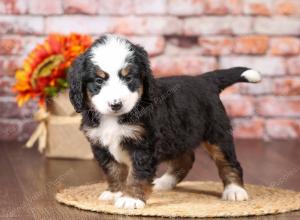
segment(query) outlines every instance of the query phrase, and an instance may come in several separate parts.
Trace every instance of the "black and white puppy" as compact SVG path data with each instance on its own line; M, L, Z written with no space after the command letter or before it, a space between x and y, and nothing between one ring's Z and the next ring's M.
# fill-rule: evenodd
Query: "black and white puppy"
M83 54L75 60L69 72L68 77L70 88L70 98L75 110L83 115L81 128L90 142L94 155L107 177L108 187L100 196L99 200L115 200L115 207L128 209L143 208L153 186L154 190L167 190L171 189L184 178L192 167L194 160L194 150L202 143L218 167L219 173L224 185L223 200L248 200L248 195L243 186L243 178L242 169L236 157L230 122L218 94L225 88L237 82L258 82L262 79L259 73L248 68L240 67L215 71L196 76L179 76L154 79L150 67L147 53L143 48L117 36L111 35L106 35L101 37ZM164 161L168 162L168 169L163 176L153 181L158 164Z

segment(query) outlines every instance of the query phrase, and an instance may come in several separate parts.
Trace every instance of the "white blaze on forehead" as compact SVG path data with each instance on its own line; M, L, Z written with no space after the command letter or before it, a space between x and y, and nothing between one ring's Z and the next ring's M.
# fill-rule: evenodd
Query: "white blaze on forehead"
M91 52L92 56L91 61L96 65L102 70L110 75L113 74L117 74L119 70L125 66L126 64L126 58L131 56L132 55L132 51L130 51L129 44L123 39L116 36L111 35L107 35L105 40L104 43L99 44L94 47Z

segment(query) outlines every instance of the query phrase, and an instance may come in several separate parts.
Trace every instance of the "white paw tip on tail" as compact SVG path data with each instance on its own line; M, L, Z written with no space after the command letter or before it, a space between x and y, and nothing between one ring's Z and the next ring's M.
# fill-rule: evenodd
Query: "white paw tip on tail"
M154 187L153 185L153 190L158 191L165 191L173 189L176 185L177 181L175 176L169 174L165 174L159 178L158 178L153 181Z
M142 201L142 200L130 197L125 196L123 197L117 198L117 199L114 205L115 205L116 208L125 209L140 209L145 207L145 202Z
M245 78L250 82L254 83L259 82L262 80L261 74L258 72L252 69L250 69L245 71L240 75Z
M115 192L107 191L103 191L99 197L97 198L100 200L104 201L108 201L116 199L122 196L122 192Z
M249 199L249 197L247 191L243 188L242 187L232 183L226 186L224 191L222 197L223 200L238 201L244 201Z

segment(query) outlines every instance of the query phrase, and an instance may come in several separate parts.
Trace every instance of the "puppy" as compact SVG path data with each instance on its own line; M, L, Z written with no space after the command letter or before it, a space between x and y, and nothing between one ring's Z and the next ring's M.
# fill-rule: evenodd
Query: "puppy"
M155 190L169 190L175 187L188 173L194 163L194 151L201 143L215 162L224 185L223 199L240 201L248 199L248 195L243 186L243 176L242 169L236 157L230 122L219 96L220 91L237 82L248 82L255 83L261 80L260 74L253 70L241 67L214 71L197 76L179 76L154 79L150 68L148 55L143 48L117 36L111 35L105 35L96 40L88 50L75 60L67 75L70 87L70 99L76 111L82 113L82 121L81 128L90 143L95 157L107 177L108 187L99 197L100 200L114 200L115 207L127 209L143 208L152 189L152 184ZM163 176L153 181L158 164L164 161L168 163L168 169Z

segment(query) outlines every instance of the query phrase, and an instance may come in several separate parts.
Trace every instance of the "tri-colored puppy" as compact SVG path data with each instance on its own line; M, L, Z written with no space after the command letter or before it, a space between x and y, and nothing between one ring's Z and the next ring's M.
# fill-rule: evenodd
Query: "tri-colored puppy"
M230 122L218 94L225 88L237 82L258 82L262 79L259 73L248 68L240 67L215 71L196 76L179 76L154 79L150 67L147 53L143 48L117 36L111 35L105 35L96 40L92 46L73 63L68 76L70 87L70 98L75 110L83 115L81 128L90 142L94 155L107 177L108 187L100 196L100 200L115 200L115 207L128 209L143 208L152 189L152 184L155 190L167 190L171 189L184 178L192 167L194 160L194 150L202 143L218 167L219 174L224 184L224 190L222 198L226 200L248 200L248 195L243 186L243 178L242 169L236 157ZM161 177L153 181L158 164L164 161L168 161L168 171Z

